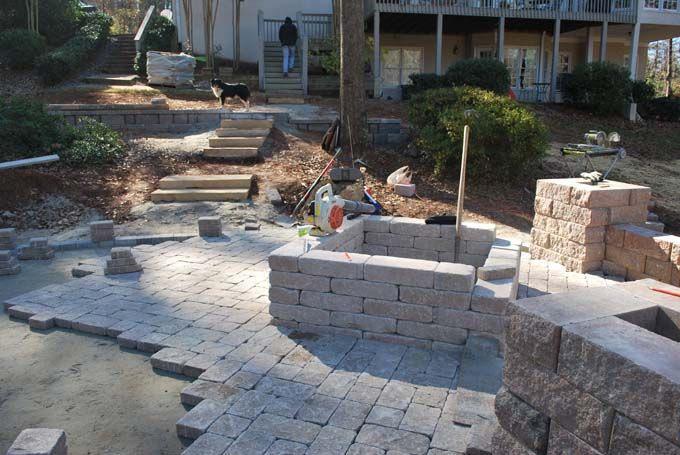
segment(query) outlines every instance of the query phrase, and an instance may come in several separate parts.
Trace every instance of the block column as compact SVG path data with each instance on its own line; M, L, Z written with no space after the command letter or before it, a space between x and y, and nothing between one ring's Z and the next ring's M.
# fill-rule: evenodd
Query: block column
M442 73L442 52L443 30L443 14L439 13L437 16L436 44L436 61L435 68L436 74L441 75Z

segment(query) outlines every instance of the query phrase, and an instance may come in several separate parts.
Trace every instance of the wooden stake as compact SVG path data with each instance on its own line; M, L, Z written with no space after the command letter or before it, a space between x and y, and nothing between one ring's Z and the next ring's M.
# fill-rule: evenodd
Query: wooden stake
M459 183L456 219L456 260L458 260L460 256L460 234L463 217L464 207L465 179L466 181L466 166L468 150L469 133L470 129L468 125L464 126L463 148L462 153L460 174Z

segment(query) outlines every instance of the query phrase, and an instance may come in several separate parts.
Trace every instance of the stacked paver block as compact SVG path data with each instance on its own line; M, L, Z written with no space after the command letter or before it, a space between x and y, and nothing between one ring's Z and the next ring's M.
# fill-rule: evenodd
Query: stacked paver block
M645 278L651 278L680 287L680 236L666 235L657 231L629 224L608 226L606 238L606 251L602 269L606 274L620 276L630 281Z
M46 260L54 258L54 250L48 244L48 239L45 237L41 237L37 238L31 238L29 241L29 245L21 248L18 253L18 259L23 260Z
M628 223L645 223L647 216L647 207L652 191L646 187L611 181L607 181L596 185L591 185L580 179L547 179L537 181L534 224L532 232L531 256L535 259L542 259L563 264L567 270L583 273L601 269L605 254L605 233L607 226Z
M91 241L96 243L110 241L114 241L114 224L112 220L105 220L101 221L90 222L89 228L90 226L90 233Z
M594 288L515 301L509 305L506 320L506 353L503 379L505 390L496 398L496 412L501 428L496 434L494 446L499 453L548 454L680 454L680 323L680 302L677 298L650 290L658 286L677 293L680 289L651 280L643 280L610 287Z
M130 247L117 247L111 249L111 257L107 259L104 271L105 275L111 275L138 272L142 271L142 267L137 262Z
M475 266L441 261L454 258L454 226L426 225L423 220L371 216L348 223L334 235L319 239L296 240L273 252L269 258L270 272L270 312L277 324L312 332L332 333L388 342L407 344L428 348L434 346L465 343L469 333L485 335L500 338L502 331L502 315L509 299L515 297L519 246L500 242L492 249L495 230L491 225L466 224L466 241L489 244L487 253L497 251L497 261L514 266L512 276L488 276L490 282L479 282L475 308L470 307L475 286ZM485 263L488 257L480 255L479 261Z
M219 216L207 216L205 217L200 217L198 222L199 228L199 236L204 237L218 237L222 236L222 225L221 220Z
M7 275L12 275L17 274L21 271L21 267L16 258L12 256L11 251L9 250L0 250L0 276Z
M458 262L479 267L484 266L493 244L496 239L496 228L494 224L472 223L463 223L461 226L460 238L458 247L459 249ZM441 259L442 260L452 261L452 259L447 258Z
M67 455L68 451L66 443L66 436L64 431L56 429L35 428L33 429L26 429L21 432L7 452L7 455Z
M0 230L0 250L13 250L16 246L16 238L17 240L16 230L13 228L4 228Z

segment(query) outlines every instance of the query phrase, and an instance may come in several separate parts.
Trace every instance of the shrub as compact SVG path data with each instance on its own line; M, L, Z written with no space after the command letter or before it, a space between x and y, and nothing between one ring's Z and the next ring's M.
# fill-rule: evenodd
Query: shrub
M122 155L125 150L124 145L118 132L106 125L90 118L81 118L77 127L72 129L70 145L59 155L65 162L78 165L89 164L102 164L111 163Z
M511 80L509 72L503 63L493 59L466 59L460 60L449 67L446 74L454 86L466 86L477 87L494 92L501 95L505 95L509 92Z
M44 155L58 150L69 141L70 128L61 116L52 115L44 111L42 103L28 97L13 97L9 98L0 98L0 144L0 160L10 160Z
M634 80L636 81L632 81L631 88L631 95L633 103L643 104L647 103L653 100L655 96L655 87L650 83L646 81Z
M631 92L631 83L627 70L621 66L607 62L594 62L578 65L574 70L572 76L565 85L565 100L581 108L586 109L598 115L618 114L622 112Z
M432 160L435 173L441 175L445 169L459 165L462 149L463 125L468 124L471 128L468 162L468 173L473 177L489 177L501 180L515 178L537 161L548 147L547 130L540 120L529 110L506 96L471 87L456 87L430 90L417 95L410 102L409 119L415 132L416 143L426 157ZM464 112L474 108L474 114L467 119Z
M640 107L640 113L645 118L655 119L665 121L680 122L680 98L667 98L663 97L661 98L657 98L642 104Z
M46 51L46 42L44 38L37 33L24 29L11 29L0 34L0 52L11 69L29 69L33 66L34 60Z
M412 74L408 76L411 81L411 85L408 88L408 92L410 96L414 95L421 92L432 89L446 87L451 87L452 83L450 77L443 75L438 75L434 73L422 73L418 74Z
M79 0L39 0L39 18L38 31L46 38L49 45L58 46L71 37L76 29L80 16ZM0 30L15 28L25 28L27 23L27 14L25 0L1 0L0 5Z
M89 59L97 48L104 42L108 35L112 22L111 17L102 13L85 13L82 19L80 28L77 34L62 46L51 52L40 56L36 61L36 71L42 82L47 85L53 85L64 80L79 70Z
M166 52L172 50L176 27L172 21L162 16L153 16L150 21L143 48L135 55L134 69L137 74L141 76L146 76L146 55L147 51L161 51Z

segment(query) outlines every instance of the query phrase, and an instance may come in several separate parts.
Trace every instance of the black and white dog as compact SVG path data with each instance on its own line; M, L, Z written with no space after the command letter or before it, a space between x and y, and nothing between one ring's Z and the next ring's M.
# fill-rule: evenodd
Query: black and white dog
M225 102L227 98L233 98L238 97L246 108L250 108L250 100L251 94L249 88L243 83L232 84L224 82L220 79L215 78L211 80L211 87L214 94L220 101L221 108L225 106Z

